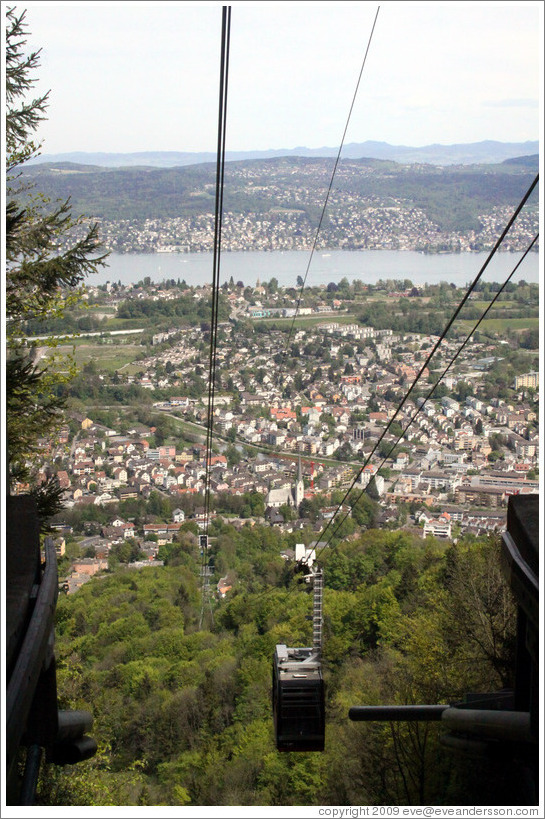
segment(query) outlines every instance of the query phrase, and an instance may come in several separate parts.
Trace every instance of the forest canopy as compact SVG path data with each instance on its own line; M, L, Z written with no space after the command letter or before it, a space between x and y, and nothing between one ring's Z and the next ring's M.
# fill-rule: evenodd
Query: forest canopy
M278 535L268 527L222 527L213 547L214 561L239 566L232 592L223 600L215 601L199 629L200 590L198 553L188 531L166 567L118 571L91 580L73 596L60 598L57 613L58 690L64 707L86 708L94 713L94 735L99 743L99 755L73 770L50 767L41 779L40 798L45 804L100 805L220 805L475 804L481 767L466 765L440 746L440 729L434 724L355 724L346 719L351 705L390 703L437 703L457 701L468 691L492 691L509 685L514 638L513 602L498 569L498 542L493 538L467 538L457 544L373 529L324 553L324 657L327 698L326 751L322 754L279 754L274 747L271 711L271 662L275 644L311 645L311 598L279 553ZM502 788L483 797L486 804L502 804Z

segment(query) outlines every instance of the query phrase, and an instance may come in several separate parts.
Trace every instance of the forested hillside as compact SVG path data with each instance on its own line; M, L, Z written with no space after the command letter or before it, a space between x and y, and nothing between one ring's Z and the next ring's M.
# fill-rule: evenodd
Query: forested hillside
M445 168L428 165L405 165L386 160L370 159L344 159L340 162L329 207L330 216L359 201L384 206L421 209L441 230L479 229L478 216L496 207L516 205L538 170L538 157L534 156L495 165L451 166ZM70 197L74 211L107 220L167 219L213 213L216 166L211 162L176 168L107 168L66 163L33 165L25 169L24 180L37 184L41 192L53 199ZM277 214L277 209L304 213L316 226L334 165L334 158L283 157L269 160L249 160L229 163L225 175L224 209L235 214Z
M324 617L327 726L325 753L279 754L274 747L271 711L271 663L275 644L310 645L312 641L311 596L280 553L296 536L286 542L275 528L247 525L239 531L219 519L213 523L212 556L217 565L228 566L232 588L222 600L213 599L201 610L198 546L190 524L184 526L177 542L164 552L168 564L161 568L122 569L94 578L71 597L60 597L57 610L57 647L59 691L62 706L88 709L95 715L93 734L100 744L98 756L71 769L45 766L38 799L45 805L342 805L507 804L504 788L514 787L510 775L490 781L484 762L465 761L440 746L441 726L435 723L350 723L347 710L353 705L391 703L450 703L471 691L492 691L509 685L515 623L511 596L500 574L496 540L468 538L455 545L402 532L368 530L320 554L325 573Z

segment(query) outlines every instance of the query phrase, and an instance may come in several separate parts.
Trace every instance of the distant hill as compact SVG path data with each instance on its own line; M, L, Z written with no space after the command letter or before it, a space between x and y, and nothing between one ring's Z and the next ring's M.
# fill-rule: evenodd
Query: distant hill
M538 171L538 157L534 155L494 164L462 165L443 167L426 164L402 164L382 159L342 159L335 183L335 195L330 202L329 215L334 219L356 203L385 207L402 206L408 213L413 208L420 210L442 230L479 230L479 215L501 206L516 206ZM72 163L48 163L25 166L22 178L52 200L70 198L74 212L108 220L191 218L213 213L216 165L211 162L183 167L165 168L141 167L110 168ZM333 158L284 157L280 158L247 160L230 163L225 176L224 208L233 214L258 214L274 220L282 218L286 211L306 216L310 224L316 224L334 162Z
M388 160L406 164L422 163L440 166L482 164L495 164L513 158L539 154L539 142L507 143L489 140L467 144L444 145L436 144L420 147L394 146L384 142L369 141L344 145L342 158L355 159L367 158ZM193 152L153 151L130 153L109 153L77 152L57 154L45 154L35 159L33 163L52 163L67 162L104 167L145 167L168 168L214 162L217 156L212 152ZM307 157L324 158L337 156L338 148L326 147L311 149L304 147L261 151L227 151L226 157L228 161L237 161L286 157Z

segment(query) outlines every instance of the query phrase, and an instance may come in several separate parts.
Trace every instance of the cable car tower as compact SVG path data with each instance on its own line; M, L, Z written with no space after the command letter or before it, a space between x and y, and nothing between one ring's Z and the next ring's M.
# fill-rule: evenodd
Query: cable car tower
M275 735L275 743L278 751L294 751L303 752L324 750L325 734L325 702L321 660L323 617L322 613L323 581L323 572L313 565L313 551L310 557L299 561L298 565L306 572L305 581L313 586L313 647L290 648L283 644L276 644L273 667L273 715Z

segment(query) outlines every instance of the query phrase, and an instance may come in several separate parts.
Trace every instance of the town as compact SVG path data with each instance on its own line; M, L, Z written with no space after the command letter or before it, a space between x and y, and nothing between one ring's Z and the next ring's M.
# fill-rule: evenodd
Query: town
M427 216L423 210L400 200L363 202L353 196L343 195L334 199L339 212L327 220L315 245L322 250L333 248L345 250L408 250L428 253L482 251L490 249L512 212L512 207L496 207L491 212L479 214L480 229L458 230L443 230ZM185 217L112 220L100 218L101 232L106 249L120 253L149 252L167 253L211 252L214 229L214 216L211 212L195 216ZM302 209L279 207L262 214L226 212L223 218L223 246L226 251L241 251L310 250L315 239L316 227ZM504 251L519 251L525 248L536 231L537 214L530 212L524 214L503 245Z
M263 523L312 544L340 505L349 518L342 533L349 537L362 525L412 530L422 537L450 538L504 530L508 496L538 491L538 373L531 366L514 374L512 382L499 388L491 375L495 366L504 367L518 341L476 332L460 354L463 333L445 338L427 366L427 359L440 336L366 325L354 318L354 292L363 289L358 282L311 288L297 308L298 293L272 281L250 287L231 281L222 288L216 360L212 432L213 451L207 465L206 435L208 414L210 325L201 319L210 297L210 286L188 288L183 282L89 285L84 296L95 315L131 321L149 316L139 335L100 333L92 356L74 382L68 423L60 428L57 442L43 440L42 480L54 473L62 490L64 509L55 519L59 552L72 554L64 587L71 592L114 560L141 567L160 565L166 549L188 532L202 532L206 522L203 498L210 469L211 521L221 518L238 527ZM100 366L100 353L125 344L141 337L138 356L110 371ZM416 288L382 293L395 306L423 296ZM173 307L182 303L201 313L200 319L173 320ZM228 567L218 581L218 595L227 587ZM535 361L531 350L519 351L519 361ZM457 354L456 365L438 382L438 377ZM151 308L162 311L150 320Z
M365 160L342 160L336 175L335 186L330 189L332 161L324 158L309 160L285 157L267 161L247 161L228 163L225 175L225 195L222 222L222 248L226 251L285 251L317 249L358 250L406 250L430 253L485 251L491 249L512 214L515 203L531 179L530 169L537 171L537 158L527 158L514 175L511 165L476 166L469 175L464 167L437 168L423 164L406 165ZM213 249L215 176L212 163L191 167L127 173L120 169L96 171L86 166L38 168L40 189L53 198L71 195L78 210L100 224L101 238L106 249L119 253L209 252ZM532 199L502 243L502 251L523 251L538 231L538 203ZM494 178L498 193L493 203L481 195ZM181 199L172 192L178 189L185 192ZM325 201L328 207L320 218Z

